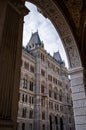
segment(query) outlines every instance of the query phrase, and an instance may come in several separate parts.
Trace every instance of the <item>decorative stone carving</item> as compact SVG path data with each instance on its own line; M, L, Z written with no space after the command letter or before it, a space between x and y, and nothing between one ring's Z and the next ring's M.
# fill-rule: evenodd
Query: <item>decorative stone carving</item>
M67 47L67 52L69 60L70 66L72 68L77 67L80 63L80 61L77 50L75 46L73 46L68 48Z

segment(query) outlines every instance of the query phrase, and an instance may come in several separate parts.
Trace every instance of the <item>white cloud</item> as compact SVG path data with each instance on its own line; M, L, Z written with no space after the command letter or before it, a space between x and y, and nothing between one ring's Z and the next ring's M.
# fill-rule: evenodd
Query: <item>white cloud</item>
M47 51L48 52L52 55L53 55L53 53L59 50L60 53L63 60L65 61L67 67L68 65L66 55L64 49L62 45L61 40L58 34L53 25L49 19L44 17L42 14L37 11L37 7L34 5L28 2L26 2L26 5L30 11L28 15L26 16L25 16L24 20L25 22L24 27L23 40L23 44L25 47L27 43L28 43L31 36L32 32L36 32L38 30L41 41L43 41L45 48Z

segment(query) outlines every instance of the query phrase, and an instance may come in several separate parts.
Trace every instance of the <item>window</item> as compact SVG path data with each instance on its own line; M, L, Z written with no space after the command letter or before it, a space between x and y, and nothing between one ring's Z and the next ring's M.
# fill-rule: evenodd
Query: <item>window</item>
M43 55L41 52L41 60L44 61L45 59L44 53Z
M52 92L50 88L49 91L49 97L52 97Z
M53 78L53 83L56 84L57 84L57 79L55 78Z
M71 117L69 117L69 123L73 122L71 121Z
M57 100L57 92L55 90L54 95L54 99Z
M53 109L53 102L49 102L49 108L52 109Z
M34 97L32 97L32 105L34 102Z
M55 104L55 110L59 110L59 105L57 104Z
M33 110L30 110L29 114L29 118L31 118L32 120L33 116Z
M25 102L27 102L27 94L25 97Z
M22 117L25 118L26 117L26 113L27 109L25 108L23 108L22 113Z
M31 105L31 96L29 96L29 102Z
M52 82L52 76L50 75L48 75L48 80Z
M25 62L24 63L24 68L27 70L29 70L29 63Z
M34 103L34 97L30 96L29 97L29 103L32 104Z
M45 105L45 100L43 99L41 99L41 106L44 107Z
M60 111L63 111L63 106L60 106Z
M58 80L58 85L61 86L62 86L62 82Z
M45 120L45 112L42 112L42 119Z
M45 71L43 70L41 70L41 75L44 76L45 76Z
M45 130L45 124L42 125L42 130Z
M45 93L45 88L43 84L41 86L41 93Z
M32 91L33 91L33 81L30 81L30 83L29 90Z
M24 103L24 94L22 94L22 100Z
M25 130L25 123L22 123L22 130Z
M62 101L62 90L60 90L59 95L59 100Z
M30 68L30 72L34 73L34 66L31 65Z
M23 88L27 89L28 82L26 78L24 78L23 81Z
M32 124L30 122L29 126L29 130L32 130Z

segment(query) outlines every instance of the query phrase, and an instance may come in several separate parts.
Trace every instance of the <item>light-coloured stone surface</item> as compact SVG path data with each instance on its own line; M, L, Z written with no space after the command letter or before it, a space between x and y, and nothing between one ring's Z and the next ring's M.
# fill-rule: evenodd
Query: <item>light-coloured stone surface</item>
M71 77L71 86L72 84L71 88L73 93L72 94L73 104L74 112L74 116L75 122L76 130L86 130L86 124L85 126L86 122L86 99L84 87L83 83L84 85L83 80L83 70L80 66L79 68L73 70L72 69L70 73Z

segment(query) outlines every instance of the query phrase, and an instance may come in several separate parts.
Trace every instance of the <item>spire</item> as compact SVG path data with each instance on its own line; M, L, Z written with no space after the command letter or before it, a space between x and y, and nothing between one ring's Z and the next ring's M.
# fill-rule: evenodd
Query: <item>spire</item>
M54 59L60 64L63 64L63 61L60 55L59 50L57 53L56 51L53 55Z
M30 50L36 48L34 47L39 46L43 47L43 42L41 42L38 32L38 31L34 33L32 33L29 43L27 44L27 48Z

